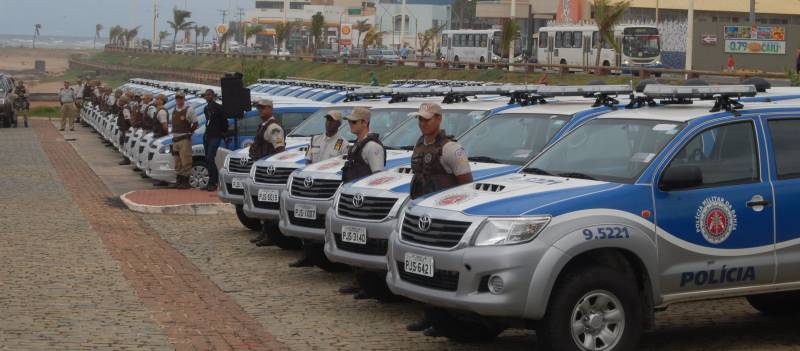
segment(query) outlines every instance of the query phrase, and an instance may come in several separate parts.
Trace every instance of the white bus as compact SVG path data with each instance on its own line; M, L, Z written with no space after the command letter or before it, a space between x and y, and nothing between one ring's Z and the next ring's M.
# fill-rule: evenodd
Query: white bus
M536 56L536 62L546 64L561 64L594 66L596 57L596 44L598 40L598 31L596 25L568 25L550 25L540 28L538 34L534 40L537 45ZM658 28L652 25L622 25L614 27L614 36L623 51L618 54L607 41L601 53L600 64L604 66L615 66L636 68L640 67L663 68L660 58L660 40Z
M495 29L477 30L465 29L460 30L446 30L442 32L440 44L440 49L443 57L446 61L459 62L499 62L503 56L501 52L501 29ZM514 40L516 56L521 54L519 44L521 40Z

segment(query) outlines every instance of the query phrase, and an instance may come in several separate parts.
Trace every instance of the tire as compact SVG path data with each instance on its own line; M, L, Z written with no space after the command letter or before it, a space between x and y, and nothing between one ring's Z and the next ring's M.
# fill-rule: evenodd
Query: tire
M781 292L779 293L772 293L747 296L746 298L750 305L765 315L786 316L800 313L800 292Z
M345 264L333 262L328 259L325 255L324 252L320 252L316 261L315 264L317 267L327 272L334 273L347 272L352 270L352 267Z
M259 219L247 217L243 211L243 205L236 205L236 213L237 217L242 225L251 230L256 231L261 231L262 227L261 222Z
M382 302L394 302L403 301L404 298L391 292L386 282L386 276L387 272L378 272L359 270L356 275L356 279L360 288L366 292L370 296Z
M642 326L644 322L642 304L639 292L633 281L632 277L607 267L598 266L578 269L566 272L553 289L547 311L537 330L537 336L542 348L557 351L590 350L579 343L589 340L595 350L614 351L634 350L642 333ZM598 336L601 331L610 331L613 336L604 343ZM605 319L612 315L621 319L615 323L606 324ZM586 308L594 312L588 315L581 310L582 301L588 304ZM597 334L589 335L592 321L595 325ZM573 333L573 325L577 325L578 330ZM583 318L592 318L584 322ZM582 324L584 329L580 329Z
M486 321L471 320L467 320L446 310L437 308L426 308L425 315L437 332L446 337L455 341L464 342L475 342L490 341L497 337L506 327Z
M192 188L204 188L208 185L209 181L209 174L206 162L202 159L198 159L192 161L192 170L189 182Z
M278 247L285 250L294 250L292 251L301 250L303 247L302 240L297 238L291 237L286 236L281 233L277 222L269 222L265 224L270 227L267 231L267 235L270 240Z

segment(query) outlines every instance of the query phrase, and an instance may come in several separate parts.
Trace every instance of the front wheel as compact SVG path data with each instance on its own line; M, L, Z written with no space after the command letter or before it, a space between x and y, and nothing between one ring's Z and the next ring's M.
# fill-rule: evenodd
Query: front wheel
M468 320L460 317L446 310L437 308L428 308L425 312L426 318L428 318L435 329L442 335L456 341L465 342L473 342L490 341L498 336L506 327L488 321Z
M642 303L636 285L632 283L633 279L629 276L607 267L589 267L567 272L567 276L563 277L553 290L547 312L536 333L544 349L577 351L600 350L605 351L634 350L641 335L643 322Z
M255 218L251 218L246 215L243 211L243 205L235 205L237 217L241 223L247 228L254 231L261 231L262 227L260 219Z
M194 160L192 165L191 174L189 182L191 187L196 188L204 188L208 185L209 181L209 173L206 162L203 160Z

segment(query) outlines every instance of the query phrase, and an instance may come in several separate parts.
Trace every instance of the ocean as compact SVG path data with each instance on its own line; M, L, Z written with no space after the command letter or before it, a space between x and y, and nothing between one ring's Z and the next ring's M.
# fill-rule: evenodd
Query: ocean
M90 37L58 36L48 35L40 35L36 42L36 48L43 48L68 49L92 49L94 44L94 38ZM33 35L16 35L0 34L0 48L17 48L21 47L28 48L32 48L33 39ZM107 38L99 38L96 43L96 48L102 48L107 41Z

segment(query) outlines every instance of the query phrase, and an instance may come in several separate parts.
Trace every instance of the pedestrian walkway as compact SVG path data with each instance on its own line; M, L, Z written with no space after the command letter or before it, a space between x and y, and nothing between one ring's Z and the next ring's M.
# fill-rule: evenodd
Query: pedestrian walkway
M235 213L235 209L232 204L223 203L219 198L216 192L209 192L204 190L194 189L157 189L153 190L142 190L132 191L122 195L121 198L127 207L133 211L143 213L201 215L227 213L231 214Z

